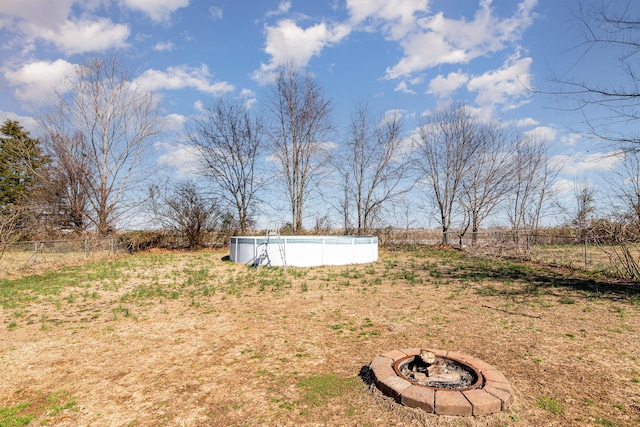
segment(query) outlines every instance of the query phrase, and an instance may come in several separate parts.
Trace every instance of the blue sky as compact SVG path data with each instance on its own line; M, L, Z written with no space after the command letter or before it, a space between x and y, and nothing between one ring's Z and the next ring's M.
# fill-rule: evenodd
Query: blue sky
M573 179L595 179L616 167L617 161L603 144L582 138L575 132L581 119L578 114L559 110L553 98L534 94L526 88L548 90L550 73L576 73L587 78L602 76L607 52L591 52L588 57L581 57L582 30L570 15L579 2L571 0L334 0L325 1L233 0L1 0L0 7L0 120L16 119L37 135L37 117L50 89L61 82L74 65L99 55L116 55L138 83L161 94L163 113L171 130L156 146L159 164L179 171L187 155L177 136L200 109L221 95L239 97L251 105L267 94L273 69L290 62L312 73L327 96L334 100L337 126L345 123L356 100L367 99L378 111L400 110L410 129L413 120L451 99L464 100L484 117L498 117L519 126L523 132L537 132L546 139L553 162L564 165L556 189L570 193Z

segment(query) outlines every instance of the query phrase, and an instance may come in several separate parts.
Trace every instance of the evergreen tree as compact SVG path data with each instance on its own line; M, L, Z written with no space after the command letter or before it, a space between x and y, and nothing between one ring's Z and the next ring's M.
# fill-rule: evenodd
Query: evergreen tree
M16 121L6 120L0 129L0 214L12 214L28 201L30 192L34 187L37 177L37 171L45 161L39 145L39 140L31 138L29 133Z

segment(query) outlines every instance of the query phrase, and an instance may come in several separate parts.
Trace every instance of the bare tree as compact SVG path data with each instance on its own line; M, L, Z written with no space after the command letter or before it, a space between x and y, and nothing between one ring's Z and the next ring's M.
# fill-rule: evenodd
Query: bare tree
M513 189L508 198L507 216L511 226L518 236L521 231L537 231L545 203L549 201L552 195L551 190L552 185L558 173L549 163L545 143L534 136L522 140L517 144L515 152L515 168Z
M179 182L166 191L162 192L158 186L151 186L150 191L150 199L152 203L155 220L163 227L179 232L187 242L188 247L193 249L202 247L206 233L214 229L220 216L219 208L215 200L206 197L193 181L188 180Z
M442 240L443 244L448 244L448 234L452 226L454 215L461 212L466 224L468 216L460 202L463 180L471 165L476 159L481 146L479 138L479 128L478 121L472 117L467 107L459 104L455 104L445 109L434 113L420 124L416 137L416 143L419 156L419 164L423 174L422 178L428 187L437 211L437 220L441 227L443 235Z
M55 92L51 106L42 119L48 142L47 152L57 164L70 164L71 169L82 169L83 178L77 183L85 193L87 205L86 217L99 234L105 235L112 231L116 221L124 211L132 206L125 202L131 195L132 187L141 183L133 175L139 176L143 155L160 129L157 113L158 103L153 94L132 83L118 61L113 58L109 60L95 59L77 67L65 86L68 90ZM65 144L73 144L73 150L66 150Z
M287 193L289 205L291 210L293 231L298 232L303 228L303 212L313 186L317 183L329 160L329 151L324 140L331 128L331 101L325 98L319 86L309 75L298 72L291 66L279 69L268 105L274 125L270 135L274 151L274 156L278 163L282 173L282 177Z
M619 154L622 156L621 169L606 180L611 190L612 206L614 206L617 216L623 215L629 217L632 223L640 225L640 152L634 151L626 151Z
M341 205L342 215L346 222L351 223L350 216L352 212L355 216L353 222L356 233L360 235L369 233L382 209L397 197L407 192L412 188L412 184L408 179L412 172L410 143L401 139L402 125L398 112L392 112L382 117L374 117L368 105L360 104L352 115L351 122L343 156L339 156L337 167L342 177L344 200Z
M468 214L468 218L472 234L472 242L475 243L477 239L477 234L483 221L490 215L512 189L514 184L513 176L516 168L514 150L517 146L519 137L517 133L505 128L498 123L486 123L478 126L478 134L476 138L478 146L475 156L462 178L461 202Z
M637 57L640 52L640 12L637 2L608 2L591 0L579 4L574 16L583 32L583 41L580 45L580 60L571 66L571 73L553 77L553 81L558 84L558 89L554 92L559 98L570 102L570 108L579 110L583 113L589 134L617 145L621 144L627 149L640 143L640 134L637 130L637 124L640 117L638 113L640 105L640 81ZM580 61L596 55L599 62L606 62L608 58L614 63L610 73L601 73L606 79L599 83L587 78L570 77L581 72Z
M595 211L595 187L586 180L580 180L582 181L575 182L573 190L575 203L576 203L574 213L572 217L571 223L579 229L581 233L581 236L586 236L590 222Z
M87 157L82 154L84 144L82 140L83 134L78 133L71 135L49 134L45 136L47 153L51 160L47 167L41 170L41 185L36 195L37 200L46 208L45 228L53 232L71 230L76 233L84 233L88 225L88 194L86 182L89 178L87 174L89 167L87 163Z
M238 102L230 102L220 99L214 106L206 109L203 117L196 120L195 127L189 134L189 139L200 155L200 173L211 179L217 195L235 208L241 233L245 234L251 223L251 211L259 198L259 192L265 183L265 177L260 175L258 168L264 142L264 127L262 121Z

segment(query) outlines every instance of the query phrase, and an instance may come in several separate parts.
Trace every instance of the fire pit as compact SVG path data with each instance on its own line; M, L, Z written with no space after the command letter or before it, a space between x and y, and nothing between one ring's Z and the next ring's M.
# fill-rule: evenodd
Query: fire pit
M513 401L510 384L504 375L494 367L483 361L461 353L451 351L410 348L390 351L375 358L370 365L376 385L382 392L407 406L421 408L427 412L444 415L472 416L485 415L507 409Z

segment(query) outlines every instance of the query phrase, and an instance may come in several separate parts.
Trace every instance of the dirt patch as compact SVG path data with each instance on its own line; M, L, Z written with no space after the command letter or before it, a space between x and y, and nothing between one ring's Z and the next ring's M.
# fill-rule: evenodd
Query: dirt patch
M20 289L17 296L2 296L0 338L0 406L6 408L27 403L17 414L33 415L32 425L87 426L179 425L200 426L246 425L443 426L637 425L640 414L639 327L640 303L636 295L608 294L604 283L594 292L578 286L563 286L563 282L529 266L466 257L458 251L419 250L411 253L382 251L378 263L356 266L256 270L223 261L224 251L140 254L55 272L60 287ZM390 348L443 348L462 352L483 360L499 369L510 381L515 400L507 412L469 419L428 414L418 409L401 406L379 392L367 376L366 367L373 358ZM20 287L18 282L2 284L4 295L6 286ZM64 396L53 404L51 396Z

